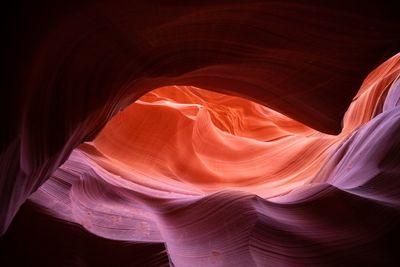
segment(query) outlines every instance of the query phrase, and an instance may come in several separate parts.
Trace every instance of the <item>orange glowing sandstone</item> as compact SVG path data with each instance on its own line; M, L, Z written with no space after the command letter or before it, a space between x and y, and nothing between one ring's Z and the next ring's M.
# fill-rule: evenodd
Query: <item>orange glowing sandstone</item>
M171 86L159 88L148 93L114 117L106 126L92 143L82 146L83 150L91 149L91 157L104 168L136 183L155 188L202 194L225 189L234 189L246 191L265 197L271 197L283 194L301 185L310 183L331 151L355 129L370 120L379 109L387 86L383 78L378 81L377 77L392 77L399 74L395 67L399 60L398 56L397 58L382 65L367 78L345 115L343 131L337 136L329 135L319 132L269 108L239 97L226 95L188 86Z

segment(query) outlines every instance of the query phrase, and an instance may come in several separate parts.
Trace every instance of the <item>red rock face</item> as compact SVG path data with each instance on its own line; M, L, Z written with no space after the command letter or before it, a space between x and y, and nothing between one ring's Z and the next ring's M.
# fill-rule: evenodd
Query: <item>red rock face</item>
M262 266L395 265L400 261L393 244L400 239L398 227L400 220L398 181L400 174L399 81L400 68L398 22L394 7L378 4L362 6L296 2L262 3L258 2L178 3L114 1L88 2L78 5L49 3L45 6L28 4L9 19L10 35L6 64L10 60L3 107L10 121L1 144L0 165L0 215L2 242L11 256L23 246L23 257L7 259L23 265L153 266ZM63 247L62 253L53 247L64 239L76 245ZM120 247L126 242L133 242L127 250ZM42 249L32 245L43 240ZM97 260L91 257L92 253L101 254ZM28 198L19 215L14 216ZM65 221L77 224L66 227ZM152 245L142 247L134 242Z

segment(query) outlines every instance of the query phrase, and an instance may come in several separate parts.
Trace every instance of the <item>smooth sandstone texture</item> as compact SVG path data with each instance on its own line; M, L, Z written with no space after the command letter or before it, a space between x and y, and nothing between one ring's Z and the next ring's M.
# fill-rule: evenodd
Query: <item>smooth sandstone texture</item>
M0 235L20 240L42 243L39 236L26 230L31 214L37 214L39 223L33 225L39 229L53 225L53 217L80 224L85 228L55 226L58 237L78 243L72 236L91 236L86 243L104 252L108 246L115 248L122 240L158 244L147 252L154 253L154 262L131 259L138 265L146 265L205 266L356 265L395 265L399 260L393 244L399 241L397 229L399 224L397 181L399 161L398 106L399 92L397 83L400 43L398 9L394 3L348 1L344 4L321 1L185 1L82 1L78 2L37 0L29 2L15 1L3 17L6 29L2 59L4 79L0 95L3 123L0 147ZM67 249L79 264L99 265L79 249ZM48 266L72 264L57 261L56 253L48 253ZM7 230L18 211L28 198L30 203L26 204L7 236ZM43 250L55 250L49 240ZM113 264L111 255L103 264L108 267ZM121 259L121 265L130 264Z
M398 180L400 176L400 106L400 55L396 55L371 73L366 79L345 115L340 135L330 135L319 132L268 108L245 99L216 93L193 87L163 87L150 92L113 117L93 141L83 144L74 150L70 157L30 199L46 209L53 216L82 225L88 232L114 240L155 243L165 243L171 262L176 266L270 266L337 265L364 262L389 265L394 258L390 249L380 252L385 259L363 255L389 245L389 241L379 240L399 223L400 207Z

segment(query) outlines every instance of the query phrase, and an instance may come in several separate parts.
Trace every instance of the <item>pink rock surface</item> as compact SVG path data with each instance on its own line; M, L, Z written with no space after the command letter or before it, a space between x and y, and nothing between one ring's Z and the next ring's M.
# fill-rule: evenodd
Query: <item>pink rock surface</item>
M44 207L53 216L82 225L88 232L114 240L157 243L163 241L174 266L281 266L323 265L330 261L336 247L342 251L366 243L381 231L388 231L393 223L389 220L382 221L380 217L397 218L400 201L397 189L388 190L388 186L397 185L400 172L399 135L400 127L399 92L400 56L397 55L374 71L365 81L344 117L343 129L339 135L330 135L319 132L268 108L242 98L215 93L192 87L165 87L151 91L112 118L92 142L83 144L73 151L70 157L38 191L31 196L31 200ZM326 256L321 256L321 245L328 251Z
M0 96L3 131L0 146L0 204L1 266L341 266L398 266L400 262L397 243L400 239L400 169L400 85L400 41L397 3L347 1L346 3L318 1L191 1L187 2L150 0L142 1L111 0L78 2L37 0L33 1L14 1L4 16L7 31L4 36L4 79Z

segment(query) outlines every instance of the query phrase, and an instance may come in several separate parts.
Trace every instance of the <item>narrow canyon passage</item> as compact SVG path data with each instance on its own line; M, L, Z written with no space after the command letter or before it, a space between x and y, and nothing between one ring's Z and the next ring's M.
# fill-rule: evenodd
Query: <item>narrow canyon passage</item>
M4 81L0 96L2 120L0 151L0 266L173 266L177 267L226 266L398 266L400 262L397 245L400 239L400 41L397 3L347 1L343 3L314 0L306 1L171 1L85 0L80 2L43 0L31 1L18 0L12 2L3 17L5 28L3 56Z

